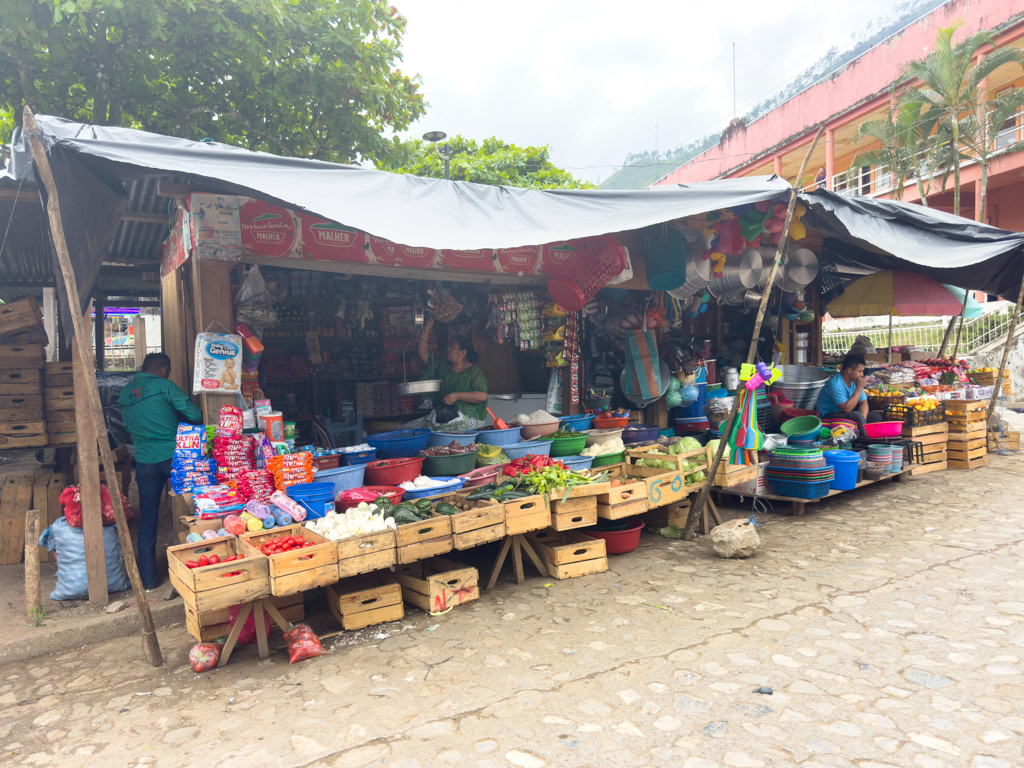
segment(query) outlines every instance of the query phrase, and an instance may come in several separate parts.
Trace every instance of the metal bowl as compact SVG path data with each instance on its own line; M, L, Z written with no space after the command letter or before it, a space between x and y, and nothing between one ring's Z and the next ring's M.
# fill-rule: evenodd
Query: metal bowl
M439 391L441 386L441 380L425 380L413 382L405 382L397 385L397 390L400 395L414 395L431 393Z

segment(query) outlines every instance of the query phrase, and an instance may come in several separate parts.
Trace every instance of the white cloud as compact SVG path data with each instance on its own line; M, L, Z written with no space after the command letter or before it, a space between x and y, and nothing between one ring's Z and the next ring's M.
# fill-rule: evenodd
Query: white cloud
M732 115L732 42L737 46L737 98L741 113L809 66L833 46L843 48L868 20L891 15L892 4L883 0L794 0L790 3L732 2L585 0L528 0L489 2L462 0L395 0L399 11L408 19L402 70L421 74L429 112L408 134L418 136L430 129L479 139L494 135L517 144L550 145L554 162L587 179L606 178L628 153L654 149L656 123L662 151L723 126Z

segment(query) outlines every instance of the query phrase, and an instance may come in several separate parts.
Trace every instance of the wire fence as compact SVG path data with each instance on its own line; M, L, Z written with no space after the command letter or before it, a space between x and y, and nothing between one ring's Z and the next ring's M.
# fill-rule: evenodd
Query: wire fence
M968 355L1005 336L1008 331L1012 312L1006 311L990 314L964 322L960 345L960 353ZM926 351L939 351L948 325L947 320L912 326L893 327L893 347L910 346ZM866 336L876 348L888 347L888 327L868 329L827 331L822 334L822 349L826 354L841 354L849 350L858 336ZM952 350L956 332L955 326L948 349Z

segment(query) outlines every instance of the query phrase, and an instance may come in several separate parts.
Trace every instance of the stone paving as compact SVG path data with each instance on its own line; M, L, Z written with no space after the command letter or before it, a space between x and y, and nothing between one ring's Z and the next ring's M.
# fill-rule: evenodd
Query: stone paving
M138 641L105 644L0 669L0 765L233 767L298 766L325 768L460 766L536 768L547 766L817 767L1009 768L1024 765L1024 571L1023 457L993 457L987 470L930 474L902 484L882 483L808 508L808 516L761 515L763 547L751 560L719 560L705 539L692 544L652 536L638 552L614 558L607 574L560 582L534 576L520 587L506 580L479 601L432 619L410 607L405 621L327 639L328 655L292 666L282 653L259 663L252 648L239 651L227 668L198 676L186 666L191 640L182 629L160 632L167 665L155 670L143 662Z

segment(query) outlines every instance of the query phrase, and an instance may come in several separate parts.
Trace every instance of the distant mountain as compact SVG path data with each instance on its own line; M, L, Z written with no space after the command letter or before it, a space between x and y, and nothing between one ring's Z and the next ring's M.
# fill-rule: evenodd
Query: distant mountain
M864 29L851 35L851 42L841 50L834 46L821 58L777 92L755 106L741 118L749 125L778 106L831 75L836 71L904 28L951 0L907 0L893 7L894 16L888 21L869 21ZM654 183L693 158L704 152L719 141L722 132L715 132L664 153L644 152L627 155L623 167L599 184L600 189L641 189Z

